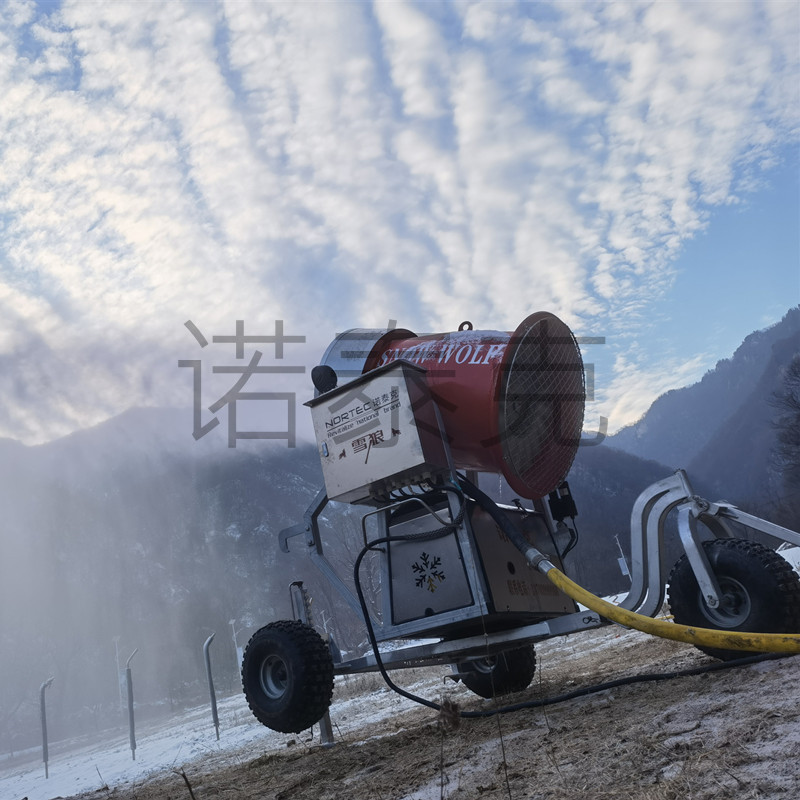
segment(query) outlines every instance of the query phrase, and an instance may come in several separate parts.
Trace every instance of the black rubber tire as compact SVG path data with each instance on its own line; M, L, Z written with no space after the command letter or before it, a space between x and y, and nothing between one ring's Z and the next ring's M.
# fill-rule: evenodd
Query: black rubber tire
M244 693L251 711L262 724L276 731L287 733L297 733L309 728L321 719L330 706L333 688L333 663L329 646L314 629L300 622L285 620L271 623L257 631L251 638L244 653L242 665L242 681Z
M521 691L529 686L535 673L536 659L534 647L531 645L502 652L495 656L462 662L457 665L457 670L464 685L474 693L484 698L491 698Z
M702 544L723 596L719 607L713 610L705 602L686 555L680 558L673 569L669 579L668 602L676 623L698 627L757 633L800 633L800 579L789 563L774 551L759 543L736 539L715 539ZM704 653L724 661L745 657L753 653L745 651L719 649L697 646Z

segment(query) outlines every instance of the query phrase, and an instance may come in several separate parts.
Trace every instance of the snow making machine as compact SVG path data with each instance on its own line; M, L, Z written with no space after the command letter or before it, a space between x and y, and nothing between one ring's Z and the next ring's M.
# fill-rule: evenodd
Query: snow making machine
M581 441L585 396L584 372L578 343L568 326L551 313L536 312L512 331L475 330L466 321L455 332L418 336L406 329L352 329L337 336L311 374L317 394L309 403L325 484L298 524L279 533L280 549L286 553L296 536L336 593L365 621L369 652L345 660L313 626L307 594L299 581L290 586L295 619L272 622L254 633L243 656L243 688L252 712L264 725L281 732L299 732L320 721L324 740L330 740L329 708L334 676L379 670L389 682L388 669L452 663L455 677L481 697L492 697L526 689L535 672L535 641L594 628L613 620L661 635L698 625L682 638L721 658L738 657L739 649L772 650L780 634L800 631L800 581L786 561L765 546L733 537L733 521L800 545L800 535L720 503L709 503L694 494L682 470L644 491L633 508L631 527L631 591L619 607L597 599L565 577L563 559L576 537L567 521L577 513L565 479ZM340 575L326 555L319 522L330 500L358 508L361 542L351 578ZM686 553L671 572L670 602L675 622L652 619L663 605L667 573L661 556L665 518L677 508L679 535ZM478 486L486 474L500 477L518 498L500 505ZM368 597L361 580L365 561L378 562L378 596ZM788 652L799 651L798 637L784 636ZM736 631L768 632L753 639Z

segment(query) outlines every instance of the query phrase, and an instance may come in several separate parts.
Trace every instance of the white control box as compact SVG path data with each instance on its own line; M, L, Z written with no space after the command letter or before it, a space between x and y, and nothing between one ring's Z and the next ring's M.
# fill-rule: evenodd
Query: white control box
M402 360L375 369L306 403L310 407L328 499L354 503L367 503L385 496L391 490L416 483L448 469L442 432L437 421L436 408L425 380L425 370Z

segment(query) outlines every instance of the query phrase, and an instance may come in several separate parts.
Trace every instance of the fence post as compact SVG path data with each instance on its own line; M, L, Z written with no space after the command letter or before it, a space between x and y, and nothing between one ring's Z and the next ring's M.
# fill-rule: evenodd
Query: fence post
M46 715L45 694L46 689L52 684L54 677L51 677L40 685L40 708L42 735L42 742L43 760L45 768L45 777L49 779L49 772L48 763L49 759L48 740Z
M136 743L135 734L134 705L132 674L130 663L132 659L138 651L137 647L127 660L126 665L127 698L128 702L129 730L130 747L132 754L132 760L135 760Z
M210 657L210 645L215 636L215 632L212 632L205 642L203 648L210 698L213 722L215 727L216 735L216 739L219 740L219 722L215 690L213 681Z
M295 619L313 628L313 618L311 610L311 598L302 581L295 581L290 584L290 599ZM323 746L329 747L335 744L329 710L327 710L319 722L320 730L320 741ZM326 633L325 638L329 646L329 638Z
M241 674L243 655L243 647L240 647L237 642L236 620L232 619L228 621L231 626L235 657L237 668L236 673L239 681L241 682Z

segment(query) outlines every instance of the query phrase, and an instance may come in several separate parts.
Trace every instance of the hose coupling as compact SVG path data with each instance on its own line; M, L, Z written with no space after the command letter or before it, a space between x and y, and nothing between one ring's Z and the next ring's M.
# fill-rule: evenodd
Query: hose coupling
M545 575L551 570L554 569L554 565L549 561L547 556L535 548L531 546L525 553L525 558L530 566L538 570Z

